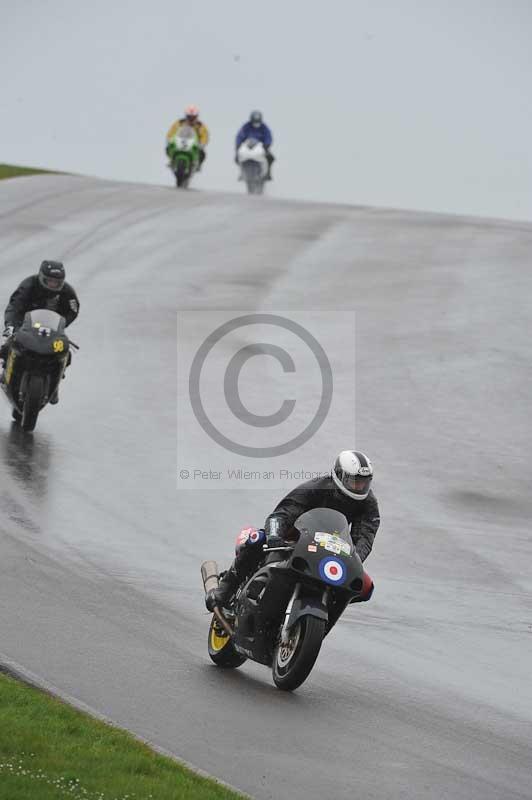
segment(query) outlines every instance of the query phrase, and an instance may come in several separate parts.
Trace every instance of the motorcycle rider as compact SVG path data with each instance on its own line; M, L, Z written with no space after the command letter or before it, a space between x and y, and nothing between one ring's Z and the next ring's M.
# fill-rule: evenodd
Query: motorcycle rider
M5 310L4 321L3 343L0 347L0 359L5 362L9 347L9 341L18 327L22 325L26 312L38 309L48 309L54 311L64 317L67 328L77 318L79 311L79 300L73 287L65 281L65 271L64 266L60 261L44 260L41 265L38 273L23 280L11 296ZM50 399L50 403L54 404L58 403L58 395L56 391ZM70 354L66 366L70 364Z
M237 541L237 553L233 562L221 579L218 588L209 592L206 598L207 609L212 611L214 606L223 606L227 604L245 576L256 570L264 555L262 547L267 541L269 546L279 546L297 541L300 532L293 525L300 515L315 508L328 508L340 511L351 525L351 538L361 561L365 561L371 550L380 522L379 510L377 500L370 488L373 476L373 467L367 456L360 451L346 450L339 453L329 476L313 479L298 486L285 496L266 520L264 529L247 529L242 532ZM369 599L369 594L362 599Z
M273 140L272 134L270 128L264 123L262 112L256 110L251 112L248 122L244 123L238 132L236 137L235 148L235 163L239 165L238 156L238 149L245 140L251 138L258 140L263 144L268 165L268 172L265 180L272 180L271 171L272 164L275 159L270 150Z
M186 126L193 127L197 134L199 143L199 158L198 171L199 171L206 157L206 153L205 149L209 141L210 135L207 127L199 118L199 108L193 104L185 108L184 116L175 121L170 128L167 134L166 154L170 159L172 155L172 145L174 137L181 127Z

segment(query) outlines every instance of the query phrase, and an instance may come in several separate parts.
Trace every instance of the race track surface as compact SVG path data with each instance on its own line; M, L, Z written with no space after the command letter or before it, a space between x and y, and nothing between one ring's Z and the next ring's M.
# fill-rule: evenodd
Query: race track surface
M23 666L40 680L256 798L414 800L507 800L532 798L532 615L530 454L532 225L395 211L316 205L121 184L68 176L38 176L0 182L0 301L4 304L15 285L45 258L62 258L81 299L81 313L71 335L82 347L62 387L60 405L44 410L33 436L12 427L7 402L0 403L0 660ZM227 564L234 536L243 523L261 523L279 497L275 488L206 492L176 489L176 308L281 310L313 307L357 312L356 426L359 446L369 452L377 467L375 485L383 520L368 567L378 586L371 603L352 607L326 641L310 679L292 696L275 690L267 669L248 663L235 672L221 672L209 663L199 565L206 557ZM339 339L337 356L353 360L348 344ZM344 419L334 421L340 435Z

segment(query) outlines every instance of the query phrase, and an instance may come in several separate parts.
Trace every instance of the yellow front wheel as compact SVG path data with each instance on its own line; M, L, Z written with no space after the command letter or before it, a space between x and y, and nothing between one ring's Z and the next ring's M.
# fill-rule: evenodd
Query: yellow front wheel
M225 668L236 668L246 661L246 657L237 652L232 643L231 638L213 615L209 629L208 642L208 649L209 655L212 660L217 666Z

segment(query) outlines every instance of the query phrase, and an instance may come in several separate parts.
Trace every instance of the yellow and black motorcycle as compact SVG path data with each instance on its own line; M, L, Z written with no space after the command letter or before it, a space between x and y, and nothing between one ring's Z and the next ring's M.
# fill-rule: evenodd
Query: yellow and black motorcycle
M5 366L0 385L12 407L12 415L25 431L34 431L39 413L50 400L57 396L59 385L70 359L70 347L75 345L70 341L65 332L65 319L55 312L45 309L38 309L26 313L23 323L9 340Z

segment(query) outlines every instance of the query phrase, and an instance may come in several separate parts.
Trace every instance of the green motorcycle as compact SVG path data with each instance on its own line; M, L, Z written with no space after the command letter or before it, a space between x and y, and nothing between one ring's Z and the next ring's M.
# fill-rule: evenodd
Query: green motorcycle
M198 169L199 161L199 141L198 136L193 127L186 125L178 129L178 130L168 145L167 150L170 161L169 166L172 170L175 176L177 188L188 188L189 183L193 173Z

